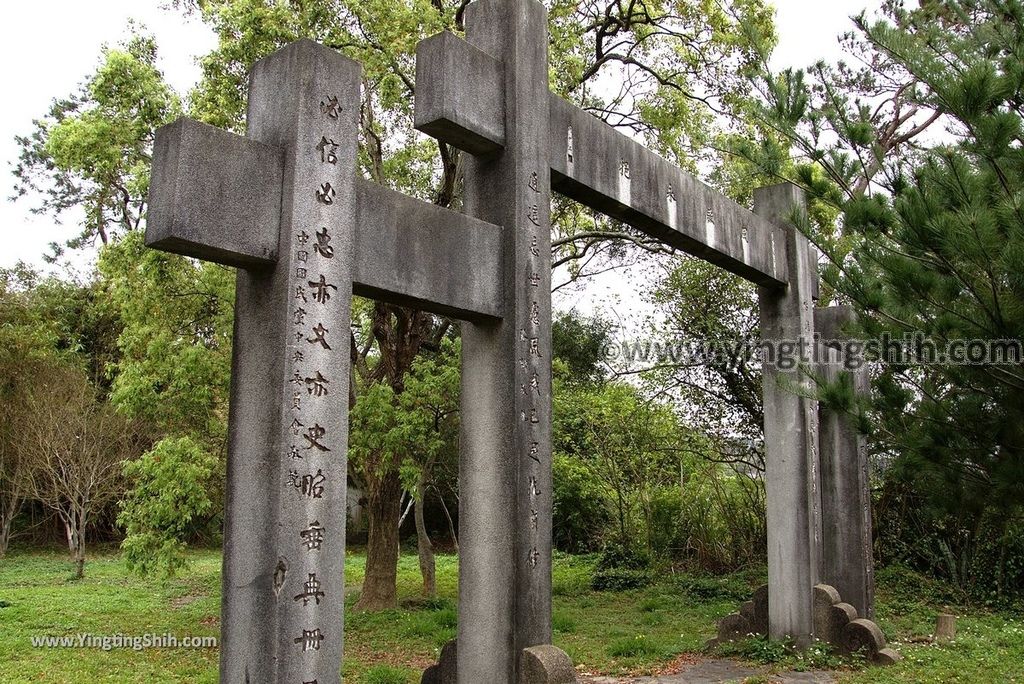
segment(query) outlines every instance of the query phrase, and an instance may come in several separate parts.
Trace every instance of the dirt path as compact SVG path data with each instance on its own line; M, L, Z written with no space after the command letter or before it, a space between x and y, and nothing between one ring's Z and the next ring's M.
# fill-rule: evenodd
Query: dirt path
M612 677L585 677L581 680L587 684L723 684L729 682L735 683L742 682L749 677L766 676L771 684L831 684L836 680L827 672L790 672L767 675L767 670L745 666L731 660L709 659L685 666L679 673L645 677L620 679Z

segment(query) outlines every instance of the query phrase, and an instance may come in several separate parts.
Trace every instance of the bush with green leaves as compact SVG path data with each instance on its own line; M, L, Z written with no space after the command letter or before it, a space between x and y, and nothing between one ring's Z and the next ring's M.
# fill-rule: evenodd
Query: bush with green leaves
M605 546L597 563L591 584L593 589L599 591L623 591L648 586L651 582L650 567L651 559L646 552L623 540L614 540Z
M186 564L185 551L188 541L213 507L209 493L212 476L218 469L218 460L190 437L164 438L138 460L124 462L124 473L132 486L121 503L118 524L127 531L122 547L129 569L144 575L159 571L171 577Z
M553 541L557 549L571 553L585 553L598 550L613 521L607 500L607 492L601 481L583 461L555 452L553 459Z

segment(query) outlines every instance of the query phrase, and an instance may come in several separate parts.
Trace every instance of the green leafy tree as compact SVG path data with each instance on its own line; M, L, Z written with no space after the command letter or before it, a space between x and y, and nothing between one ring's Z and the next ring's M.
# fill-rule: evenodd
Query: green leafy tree
M116 236L139 228L145 214L145 202L148 191L152 144L156 128L174 119L181 111L179 99L165 83L155 66L157 53L153 38L139 34L134 36L120 48L104 48L100 65L76 93L54 101L46 117L35 122L36 127L32 135L15 138L21 149L19 161L15 168L15 198L36 191L42 193L43 202L34 212L60 215L73 207L84 212L80 233L66 242L66 247L79 248L100 240L105 246ZM60 256L64 246L53 242L51 259Z
M209 487L211 477L218 469L218 459L189 437L163 439L139 459L125 461L122 472L131 487L120 503L120 512L116 521L126 532L122 547L128 568L144 575L159 572L171 577L187 563L185 552L189 539L196 533L196 527L213 507Z
M350 415L349 464L356 473L375 472L378 478L384 469L396 469L395 480L414 497L419 557L426 595L436 594L434 556L423 518L423 506L435 473L456 471L458 458L459 364L459 343L447 339L438 354L417 357L406 376L403 392L396 394L388 383L374 383L364 390ZM393 554L387 565L397 570L398 529L389 525L382 530L373 528L383 518L369 517L370 538L377 540L377 552ZM360 598L360 605L369 607L397 600L394 595ZM395 583L388 581L375 586L374 591L387 590L394 591ZM375 505L372 489L367 496L370 509ZM400 504L400 497L394 497L395 515ZM369 590L364 584L363 594Z

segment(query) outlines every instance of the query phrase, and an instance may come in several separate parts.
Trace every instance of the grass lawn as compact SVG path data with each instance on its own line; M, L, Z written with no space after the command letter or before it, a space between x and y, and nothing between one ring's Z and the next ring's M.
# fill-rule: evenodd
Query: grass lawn
M174 580L144 579L129 575L117 552L94 553L87 562L85 580L71 580L71 566L62 553L15 551L0 563L0 682L216 682L217 649L102 649L33 648L31 636L56 636L169 633L178 637L219 635L220 552L200 550L191 552L191 566ZM558 555L554 565L554 643L566 650L583 672L609 674L650 673L666 666L681 654L697 652L713 634L715 620L735 609L759 578L754 574L715 579L667 575L650 588L621 592L593 592L589 585L594 558ZM820 650L799 658L767 644L752 642L732 650L742 657L783 669L824 665L841 668L837 675L844 682L1024 682L1024 625L1019 616L957 610L960 636L954 643L938 647L926 642L940 605L930 600L934 587L881 572L879 584L879 622L906 660L892 669L861 668ZM455 635L457 560L454 556L438 556L438 599L420 599L418 566L414 555L403 555L399 568L400 610L367 615L351 612L363 576L365 556L350 552L345 569L349 591L343 675L352 684L417 684L422 670L436 659L440 646Z

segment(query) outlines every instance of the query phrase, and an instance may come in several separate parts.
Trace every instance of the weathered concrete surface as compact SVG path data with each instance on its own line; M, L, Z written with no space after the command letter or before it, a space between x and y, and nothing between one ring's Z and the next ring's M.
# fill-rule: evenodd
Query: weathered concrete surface
M578 684L578 679L571 660L564 651L552 645L539 645L524 649L520 658L520 667L519 684Z
M442 647L438 663L426 669L421 679L421 684L457 684L457 640L451 640Z
M792 211L804 207L803 195L795 186L784 184L756 190L754 198L755 214L776 223L785 235L783 246L787 256L789 286L784 289L759 287L761 338L774 343L790 343L798 353L792 360L796 363L787 367L778 364L766 353L763 360L764 434L765 443L769 594L769 636L774 639L792 637L800 647L809 644L813 636L812 588L818 581L821 565L821 521L818 456L817 409L815 402L807 397L810 393L810 381L805 372L812 362L813 326L812 278L806 237L786 222Z
M846 412L832 410L822 404L819 408L819 431L823 544L822 551L822 581L835 587L844 600L856 608L860 616L874 619L874 586L870 476L866 439L856 428L855 419ZM846 381L856 394L865 395L871 390L868 367L844 369L843 351L833 348L820 350L823 363L819 363L818 372L827 382ZM853 319L853 310L847 306L815 309L815 327L822 341L838 344L847 337L842 330Z
M361 69L357 63L310 41L296 42L255 64L250 80L247 137L286 151L281 206L280 257L271 271L239 271L237 281L223 577L221 682L339 681L343 638L348 373L343 371L347 357L353 245L355 152ZM307 326L295 327L296 286L321 277L339 289L329 301L306 303ZM310 377L320 370L330 381L330 394L306 401L299 412L293 411L294 376ZM314 255L301 232L331 226L333 258ZM309 450L294 426L297 419L304 426L326 426L319 442L331 451ZM291 484L291 470L303 477L324 474L316 497ZM324 164L315 148L325 134L336 142L337 164ZM308 341L314 322L337 334L332 349ZM324 529L322 545L312 551L299 534L314 522ZM325 117L320 106L327 93L338 97L342 105L338 118ZM297 600L312 573L317 577L320 600ZM335 192L330 206L317 200L316 191L329 181ZM289 448L298 445L302 459L289 458ZM316 630L323 639L304 640L303 635ZM295 350L303 353L302 363L294 362Z
M513 684L518 681L519 655L524 648L551 642L551 363L550 240L547 107L537 106L548 98L547 15L545 7L534 0L479 0L466 7L467 42L503 64L506 142L504 148L491 156L466 158L465 211L469 215L503 227L504 268L501 289L506 295L506 317L497 324L463 325L460 490L459 684Z
M467 320L482 320L500 317L503 312L501 227L412 198L367 180L356 179L356 256L353 287L354 294Z
M269 266L276 261L280 228L283 156L279 148L239 136L187 118L182 118L157 130L154 147L145 243L153 248L237 267Z
M505 91L503 66L499 60L447 31L421 41L416 48L416 83L414 125L418 130L472 154L484 154L498 151L505 143Z
M784 233L777 224L746 209L590 114L551 93L549 139L552 188L575 200L625 222L674 247L695 255L760 285L778 287L789 281Z

